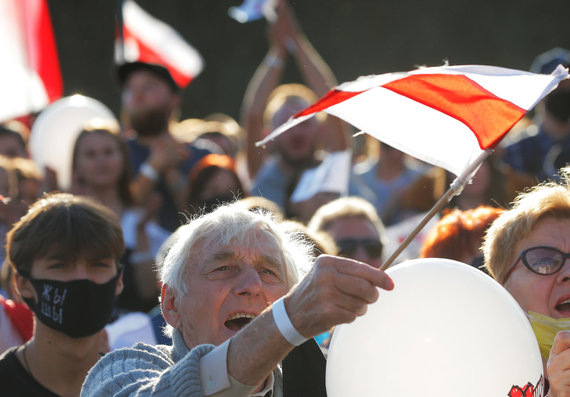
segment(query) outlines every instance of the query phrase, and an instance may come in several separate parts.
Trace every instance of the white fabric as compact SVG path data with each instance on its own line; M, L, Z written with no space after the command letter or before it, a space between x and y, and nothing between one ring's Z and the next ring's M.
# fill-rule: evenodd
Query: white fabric
M0 65L0 86L2 90L0 97L0 121L6 120L27 114L33 111L41 111L49 102L46 90L40 77L30 65L29 55L26 46L24 32L25 28L23 18L24 8L24 2L20 0L2 0L0 4L0 52L3 56ZM27 10L31 16L41 3L37 2L25 2L32 10Z
M150 318L147 314L140 312L131 312L120 317L114 322L105 327L108 335L108 339L111 351L121 348L126 347L130 348L137 343L141 342L152 345L156 345L157 343L152 323Z
M144 215L144 210L139 208L140 209L129 209L124 212L121 218L121 225L126 247L133 250L137 244L136 238L137 234L136 228L141 219ZM153 257L155 257L163 243L167 240L171 233L161 227L153 221L148 221L145 226L145 232L149 240L150 250Z
M168 25L152 16L131 0L125 0L123 7L123 17L125 27L139 40L149 47L163 59L167 67L175 69L180 73L189 78L195 78L202 70L204 65L204 61L196 49L186 42L182 36ZM131 62L139 60L138 46L136 42L125 42L125 60Z
M331 192L338 193L342 196L347 196L349 188L349 181L351 166L351 150L329 153L318 167L304 171L304 172L291 197L291 202L295 203L307 200L320 192Z
M429 74L444 75L462 75L482 87L483 99L485 90L489 92L489 97L498 97L520 108L521 112L528 111L547 94L556 87L561 80L568 77L568 72L560 65L551 75L542 75L510 69L488 66L469 65L449 67L424 68L406 73L395 73L362 77L355 81L340 85L335 90L343 92L361 92L355 96L324 108L323 110L352 124L359 129L400 150L424 161L444 168L457 175L461 174L480 160L483 152L488 148L480 145L476 137L483 131L472 131L470 127L459 120L436 109L402 95L382 86L388 83L414 75ZM304 116L294 117L275 130L267 138L256 144L259 146L276 137L288 129L317 114L312 113ZM471 117L484 121L493 119L493 114L475 114L471 113ZM495 139L499 139L508 131L487 131ZM420 97L424 91L418 91L413 93ZM442 93L437 86L433 92ZM519 120L513 119L512 124Z
M240 396L250 392L253 387L245 385L235 379L228 373L227 366L227 358L228 350L231 339L226 341L200 358L200 377L203 391L205 396L215 395L218 397L223 397ZM275 379L272 372L266 382L264 389L257 393L250 394L251 397L264 396L269 390L273 390Z

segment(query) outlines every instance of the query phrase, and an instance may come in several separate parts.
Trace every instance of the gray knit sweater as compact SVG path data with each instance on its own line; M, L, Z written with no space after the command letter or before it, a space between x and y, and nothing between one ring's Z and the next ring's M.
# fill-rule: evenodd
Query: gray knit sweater
M200 379L199 366L200 358L213 349L215 345L200 345L189 351L180 332L176 329L173 336L173 346L158 345L154 346L140 343L131 348L119 349L106 355L89 371L81 392L82 397L117 396L180 396L203 397ZM282 387L280 370L276 377L273 397L281 396Z

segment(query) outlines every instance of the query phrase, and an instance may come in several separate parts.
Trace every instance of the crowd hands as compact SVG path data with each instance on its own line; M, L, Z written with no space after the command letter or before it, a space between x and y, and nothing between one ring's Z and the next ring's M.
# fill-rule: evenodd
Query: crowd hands
M337 84L333 73L303 33L286 1L277 1L277 19L268 25L268 52L247 85L239 121L222 113L176 121L182 90L163 67L139 63L122 66L118 74L122 92L122 126L107 120L90 120L78 134L70 154L72 171L70 187L64 193L53 169L40 169L30 157L27 145L31 127L17 121L4 122L0 128L0 232L4 241L0 322L0 377L7 390L39 395L84 396L115 395L267 395L324 395L324 364L330 338L336 325L352 322L379 298L379 289L391 290L395 285L381 267L388 256L448 188L453 176L444 170L415 160L398 150L364 135L350 136L351 127L333 116L313 118L291 129L263 148L254 143ZM567 162L570 151L570 109L567 80L536 109L535 118L524 118L480 168L472 180L398 258L439 257L465 262L491 275L512 294L525 312L546 316L552 323L570 316L570 268L564 265L570 250L570 197ZM348 185L299 201L293 198L304 172L320 165L328 154L350 150ZM553 340L537 340L550 349L542 352L551 397L570 395L570 331L561 330ZM535 72L549 73L559 61L568 64L568 52L555 52L532 66ZM305 84L280 84L289 57L297 65ZM86 322L82 312L96 319Z

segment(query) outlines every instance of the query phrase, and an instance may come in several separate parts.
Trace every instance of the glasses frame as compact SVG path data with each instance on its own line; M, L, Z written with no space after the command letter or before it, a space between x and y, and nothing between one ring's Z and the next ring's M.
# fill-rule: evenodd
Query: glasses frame
M568 258L570 258L570 253L565 253L558 249L554 247L548 246L535 246L526 249L522 251L513 266L509 270L504 279L503 284L505 283L513 272L519 262L523 263L527 269L536 274L544 276L547 276L555 274L561 270L564 266ZM550 273L541 273L534 270L532 266L528 262L526 256L527 252L538 249L546 249L558 252L563 258L562 262L558 269Z
M351 255L358 250L359 246L363 248L369 258L374 259L381 258L383 254L384 250L384 244L380 241L373 238L342 238L344 239L339 239L336 243L338 250L338 255L342 256L341 251L342 253L342 246L341 248L343 242L354 244L353 253L352 251ZM370 249L366 247L371 244L376 244L376 243L380 246L380 250L379 255L376 256L370 255L369 251ZM375 249L375 247L371 249Z

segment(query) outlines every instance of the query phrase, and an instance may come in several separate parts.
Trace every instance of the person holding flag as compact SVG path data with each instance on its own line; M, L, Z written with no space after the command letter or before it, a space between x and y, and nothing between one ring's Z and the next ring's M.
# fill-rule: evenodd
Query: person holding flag
M325 255L314 258L312 246L266 212L252 212L239 202L220 206L210 213L194 219L180 229L160 268L162 287L161 309L173 339L173 346L152 346L140 343L130 348L116 350L106 355L90 371L83 385L81 397L121 395L184 396L239 396L314 397L325 396L325 358L313 338L338 324L351 322L366 312L368 305L379 298L378 288L391 290L395 284L383 271L351 259Z

